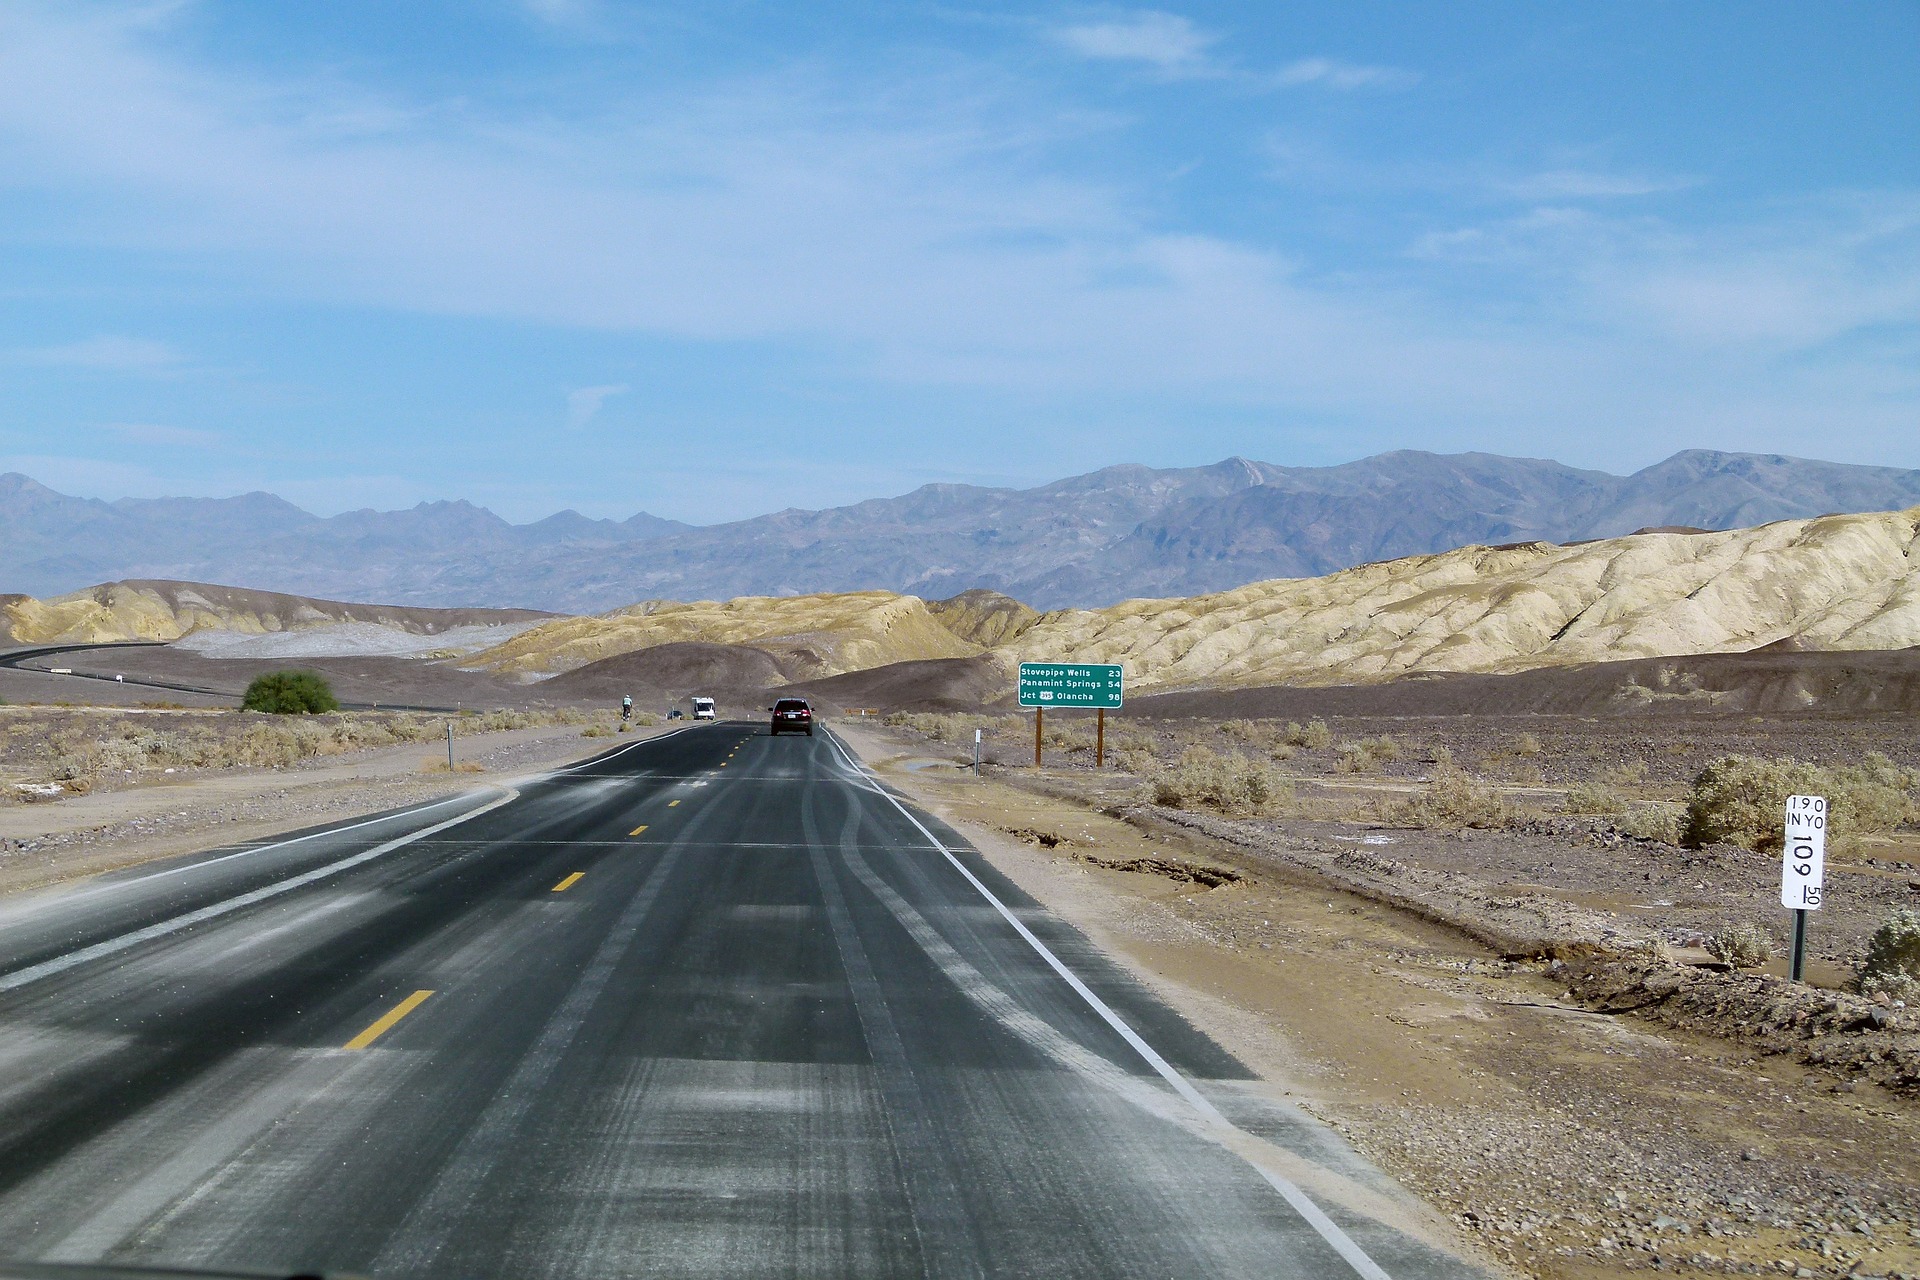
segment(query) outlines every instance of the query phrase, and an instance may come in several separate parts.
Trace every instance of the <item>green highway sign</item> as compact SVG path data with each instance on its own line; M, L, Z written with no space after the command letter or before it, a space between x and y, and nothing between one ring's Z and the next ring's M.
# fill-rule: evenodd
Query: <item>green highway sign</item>
M1121 665L1110 664L1021 663L1019 669L1018 702L1021 707L1064 707L1116 709L1122 706L1123 678Z

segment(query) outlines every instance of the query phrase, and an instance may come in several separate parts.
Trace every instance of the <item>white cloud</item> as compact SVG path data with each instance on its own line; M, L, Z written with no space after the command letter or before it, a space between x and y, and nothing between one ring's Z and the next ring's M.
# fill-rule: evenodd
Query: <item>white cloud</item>
M99 335L90 338L59 345L17 349L8 354L15 360L23 363L84 368L115 372L156 374L174 370L183 359L175 349L166 343L145 339L113 335Z
M625 383L584 387L570 391L566 397L569 425L577 428L585 425L597 416L608 399L629 392L631 388Z
M1697 185L1697 180L1683 177L1658 178L1640 175L1563 168L1544 171L1498 182L1496 186L1503 193L1520 200L1537 201L1621 198L1668 193Z
M1054 31L1055 39L1074 53L1090 59L1143 62L1168 72L1200 67L1216 38L1182 16L1156 11L1140 11L1123 20L1069 26Z
M1197 405L1246 406L1277 419L1456 425L1487 448L1509 422L1522 449L1541 423L1644 423L1665 433L1710 395L1730 421L1747 405L1781 422L1912 413L1859 390L1875 381L1769 361L1868 323L1912 324L1920 233L1891 213L1870 237L1865 216L1838 209L1776 220L1730 249L1724 237L1552 207L1431 237L1406 277L1313 271L1276 246L1167 226L1164 211L1127 191L1047 165L1059 132L1089 126L963 74L851 83L804 70L615 104L595 103L594 124L481 117L469 102L399 104L349 85L260 84L155 52L142 29L93 10L0 6L0 181L56 193L88 216L78 242L189 263L209 291L227 280L252 295L715 341L779 343L836 374L913 385L1096 396L1165 395L1191 418ZM1161 14L1079 28L1083 54L1200 74L1212 39L1185 20ZM1292 72L1297 84L1335 88L1390 84L1369 69L1312 58ZM179 359L164 344L72 346L158 370ZM1569 166L1535 178L1539 198L1608 186ZM370 133L315 122L365 119L387 122Z
M1294 61L1273 75L1273 83L1281 87L1312 86L1344 91L1405 88L1417 82L1418 77L1415 73L1390 67L1354 64L1323 57L1312 57Z
M105 430L129 443L174 448L208 449L223 443L223 437L217 433L199 429L144 423L115 423L106 425Z

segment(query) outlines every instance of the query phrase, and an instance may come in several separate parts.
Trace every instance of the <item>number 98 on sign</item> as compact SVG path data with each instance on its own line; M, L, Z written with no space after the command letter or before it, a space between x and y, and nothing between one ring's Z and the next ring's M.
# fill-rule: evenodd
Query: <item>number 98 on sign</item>
M1818 910L1821 905L1824 865L1824 848L1828 824L1828 803L1822 796L1795 795L1787 798L1785 812L1781 902L1784 907L1796 910Z

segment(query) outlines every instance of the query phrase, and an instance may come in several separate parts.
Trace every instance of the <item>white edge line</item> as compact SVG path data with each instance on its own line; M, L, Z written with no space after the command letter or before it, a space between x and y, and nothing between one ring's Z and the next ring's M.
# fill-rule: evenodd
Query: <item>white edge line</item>
M468 821L518 799L519 791L509 790L495 800L454 817L304 873L40 963L0 976L0 992L10 991L30 983L246 907L355 867L413 842Z
M236 858L248 856L332 835L340 834L426 812L472 798L474 793L470 791L447 798L341 826L332 827L283 840L249 847L175 867L89 886L102 891L115 890L197 870Z
M289 846L306 841L344 833L416 815L472 798L474 792L468 791L450 797L340 826L332 827L283 840L257 845L174 867L107 882L97 882L63 897L64 901L98 892L115 892L130 886L148 883L153 880L187 873L235 859ZM509 786L520 785L609 760L633 748L685 732L685 728L629 743L580 763L515 780Z
M829 741L854 770L871 778L875 789L897 809L1044 959L1167 1083L1211 1123L1238 1131L1204 1096L1097 995L982 882L921 821L829 732ZM1246 1160L1355 1271L1367 1280L1392 1280L1297 1184L1254 1161Z

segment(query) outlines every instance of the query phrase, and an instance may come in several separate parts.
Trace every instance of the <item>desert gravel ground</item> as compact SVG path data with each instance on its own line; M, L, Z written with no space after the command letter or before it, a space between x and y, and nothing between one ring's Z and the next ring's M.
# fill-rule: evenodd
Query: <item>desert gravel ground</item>
M1920 1276L1920 1099L1744 1041L1587 1007L1563 970L1548 962L1511 961L1457 929L1339 888L1300 864L1262 856L1259 848L1120 806L1086 768L991 770L980 780L955 767L956 750L906 733L860 728L849 733L891 781L960 826L1003 871L1126 963L1281 1093L1338 1127L1359 1149L1451 1217L1464 1237L1521 1274L1573 1279L1644 1270L1687 1275ZM1433 843L1456 888L1477 849L1492 887L1545 863L1588 862L1617 879L1619 850L1550 833L1501 833L1513 846ZM1680 867L1675 874L1745 886L1751 867ZM1323 824L1322 839L1345 835L1366 855L1368 828ZM1643 880L1613 888L1617 896L1645 893ZM1605 920L1606 905L1567 906Z

